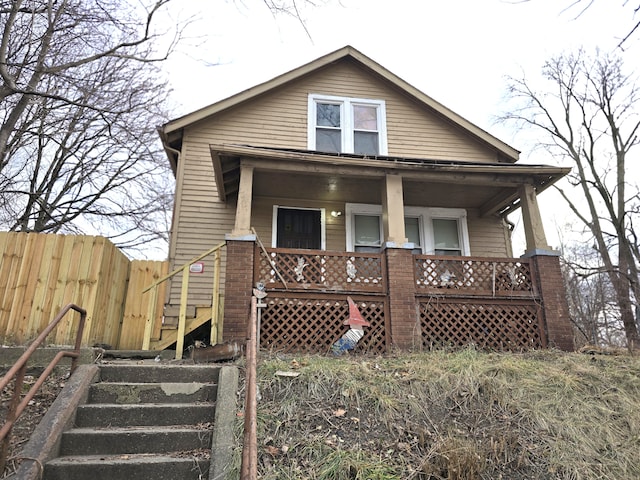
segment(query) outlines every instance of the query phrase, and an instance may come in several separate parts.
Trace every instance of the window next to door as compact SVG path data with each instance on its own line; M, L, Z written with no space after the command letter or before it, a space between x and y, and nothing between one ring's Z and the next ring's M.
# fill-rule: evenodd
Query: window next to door
M308 149L334 153L353 153L363 155L387 155L385 102L381 100L363 99L309 94L308 117L309 121L308 130Z
M466 215L466 210L453 208L433 208L405 207L405 234L409 242L414 244L415 248L414 253L422 253L434 255L443 255L466 256L470 255L470 251ZM382 209L380 205L360 204L346 204L346 242L348 251L378 251L383 243L382 220Z

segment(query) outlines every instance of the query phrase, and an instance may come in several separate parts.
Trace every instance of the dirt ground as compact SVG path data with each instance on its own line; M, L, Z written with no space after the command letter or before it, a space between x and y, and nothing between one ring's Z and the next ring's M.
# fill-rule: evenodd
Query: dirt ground
M8 459L5 469L0 478L5 478L14 472L19 463L20 454L31 434L57 396L64 386L69 373L63 369L50 375L31 401L14 426L11 433ZM13 393L13 382L3 390L0 397L0 418L5 419ZM25 378L22 392L26 393L36 381L41 372L32 370Z

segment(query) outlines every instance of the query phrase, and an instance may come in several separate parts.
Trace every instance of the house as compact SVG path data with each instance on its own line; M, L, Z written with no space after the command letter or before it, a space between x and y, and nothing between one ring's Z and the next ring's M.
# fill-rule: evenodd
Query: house
M267 295L261 314L260 346L276 350L327 351L346 329L343 323L348 314L347 296L351 296L370 325L359 347L379 353L393 348L427 348L471 343L489 349L522 349L552 346L571 351L573 343L558 254L548 247L536 199L538 194L569 172L554 166L517 164L519 152L431 98L348 45L267 82L165 124L159 131L177 180L169 258L174 268L221 242L227 241L223 261L224 319L223 340L245 339L253 286L263 282ZM211 278L204 274L191 276L188 302L193 308L212 308ZM525 254L514 259L507 214L521 207L527 246ZM168 309L180 304L180 279L171 284Z

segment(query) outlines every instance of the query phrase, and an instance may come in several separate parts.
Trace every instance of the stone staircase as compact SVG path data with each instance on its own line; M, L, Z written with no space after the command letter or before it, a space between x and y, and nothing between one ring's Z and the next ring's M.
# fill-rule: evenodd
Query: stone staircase
M122 364L100 366L96 381L88 382L87 390L66 429L62 431L54 452L41 459L44 466L42 480L94 480L111 479L198 480L218 477L210 459L220 441L219 425L220 421L219 386L221 367L207 365L187 365ZM237 373L234 366L221 368L233 368L236 382L226 394L233 402L225 416L234 416ZM229 457L234 443L228 436L222 440L225 451L220 454Z

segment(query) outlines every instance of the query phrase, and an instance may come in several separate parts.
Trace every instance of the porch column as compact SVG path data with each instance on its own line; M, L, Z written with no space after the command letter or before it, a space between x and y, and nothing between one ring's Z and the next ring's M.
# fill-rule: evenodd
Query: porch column
M557 348L564 351L574 351L573 330L570 319L567 297L558 255L543 254L531 256L536 277L536 281L542 298L542 307L548 343L549 347Z
M386 174L382 195L382 214L384 241L389 246L396 246L401 247L408 242L406 237L404 221L404 212L403 193L402 176L398 175L392 175Z
M415 296L415 269L411 249L395 248L386 248L384 252L386 256L389 309L390 318L387 324L390 328L391 334L391 341L394 347L404 350L408 350L421 347L422 343L417 304Z
M522 210L523 223L525 232L526 246L527 253L539 251L550 251L551 247L547 243L545 234L537 202L537 198L533 185L526 184L521 186L519 191Z
M251 309L251 300L253 285L255 243L251 241L226 239L227 256L225 276L225 291L223 337L224 342L235 340L243 342L247 339L248 332L247 328Z
M253 181L253 173L254 169L252 166L240 165L240 174L239 187L234 227L231 233L232 237L237 237L251 234L252 187Z

